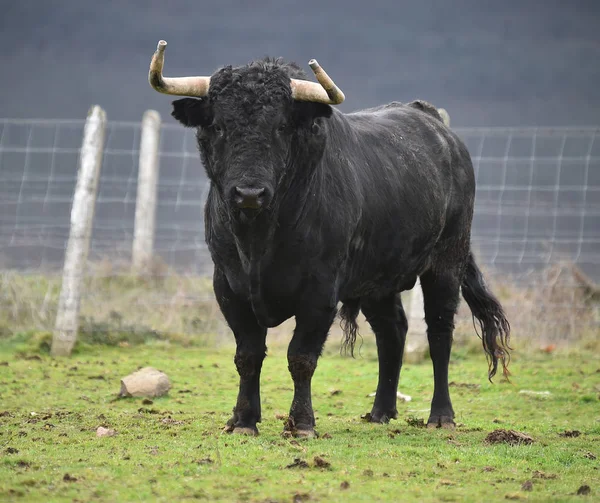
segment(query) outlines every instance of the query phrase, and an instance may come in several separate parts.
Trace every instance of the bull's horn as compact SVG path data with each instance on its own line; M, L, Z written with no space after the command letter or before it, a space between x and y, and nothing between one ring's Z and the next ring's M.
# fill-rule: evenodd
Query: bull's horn
M312 59L309 64L319 82L319 84L313 82L295 79L291 79L292 97L297 100L302 101L314 102L337 105L343 102L345 98L344 93L340 90L329 76L320 66L316 60Z
M210 83L210 77L201 76L170 78L164 78L162 74L164 63L164 52L168 42L160 40L151 61L148 79L151 86L157 91L165 94L174 95L196 97L203 97L207 96Z

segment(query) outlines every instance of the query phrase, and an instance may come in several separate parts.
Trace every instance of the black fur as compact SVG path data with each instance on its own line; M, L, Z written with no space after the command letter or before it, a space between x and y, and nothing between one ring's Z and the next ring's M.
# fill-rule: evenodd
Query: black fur
M207 98L175 100L172 115L187 127L196 127L199 150L211 185L205 211L206 238L215 266L214 283L216 298L237 340L236 362L240 375L240 391L229 429L254 432L260 417L259 376L265 349L266 330L294 316L297 324L287 353L295 390L288 424L294 424L294 433L311 433L314 423L310 390L310 381L340 300L344 304L341 313L346 331L345 345L352 353L357 332L356 317L361 309L375 332L380 360L379 382L371 419L383 423L396 415L396 392L407 326L399 292L412 288L419 275L423 286L428 332L436 382L429 422L434 425L452 424L453 413L448 391L447 374L454 318L461 284L467 288L466 298L483 302L486 309L472 308L484 328L484 347L494 355L508 334L501 312L477 286L481 283L471 275L470 234L475 188L474 174L469 154L460 139L444 125L436 109L426 102L394 103L345 115L330 106L292 100L289 78L305 78L298 66L269 58L239 68L226 67L214 73ZM260 210L236 207L234 191L241 186L264 190L264 202Z

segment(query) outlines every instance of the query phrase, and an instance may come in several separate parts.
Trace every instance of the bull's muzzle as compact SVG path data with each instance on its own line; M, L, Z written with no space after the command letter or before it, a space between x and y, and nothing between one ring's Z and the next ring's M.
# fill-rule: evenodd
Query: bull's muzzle
M236 206L241 209L258 210L262 208L265 202L267 194L266 193L265 188L258 188L240 187L236 186L233 191L232 198Z

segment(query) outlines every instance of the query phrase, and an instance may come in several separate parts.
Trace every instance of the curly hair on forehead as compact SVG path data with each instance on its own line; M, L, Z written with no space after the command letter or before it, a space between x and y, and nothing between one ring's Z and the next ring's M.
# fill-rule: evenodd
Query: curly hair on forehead
M273 100L291 100L290 78L301 79L307 78L303 70L295 63L287 62L281 58L273 58L267 57L259 60L253 61L246 65L238 67L227 66L217 71L211 78L209 97L211 101L217 102L222 99L226 100L233 95L239 101L251 100L258 105L265 105Z

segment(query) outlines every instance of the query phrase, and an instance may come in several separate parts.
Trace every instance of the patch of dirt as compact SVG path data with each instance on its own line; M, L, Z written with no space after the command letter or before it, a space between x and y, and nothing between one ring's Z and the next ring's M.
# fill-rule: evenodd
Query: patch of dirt
M525 445L532 444L534 441L532 437L523 433L513 430L497 429L487 435L484 441L489 444L493 444L506 443L510 445L519 445L523 444Z
M28 462L23 460L19 460L16 465L17 465L18 468L27 469L29 469L31 466L32 465Z
M328 433L326 433L321 436L322 439L330 439L333 437Z
M367 470L364 470L363 475L367 476L368 477L373 477L374 473L373 470L369 469L365 469Z
M295 495L294 493L293 500L292 498L293 503L299 503L310 500L310 495L307 493L296 493Z
M151 400L147 398L146 398L142 400L142 404L145 405L152 405L154 402Z
M151 409L143 407L142 407L138 409L138 413L155 414L159 414L162 413L158 410L153 408Z
M320 468L324 468L326 469L331 467L330 463L319 456L315 456L314 459L314 463L316 467Z
M299 458L295 458L293 462L285 467L287 469L291 469L298 468L302 469L309 468L309 466L307 462Z
M11 412L7 411L3 411L1 412L0 413L0 417L13 417L13 414Z
M525 491L529 491L528 492L533 490L533 482L530 480L528 480L524 482L521 487L521 490Z
M559 433L559 436L567 438L576 438L580 436L581 434L581 432L577 430L567 430L562 433Z
M588 495L591 493L591 489L589 485L581 485L577 491L577 495Z
M342 391L338 389L335 389L330 391L330 396L336 396L341 394L342 392Z
M496 470L496 468L491 466L486 466L481 470L484 472L492 472Z
M592 460L596 460L597 458L597 456L591 452L589 451L583 454L584 458Z
M168 416L161 419L160 422L167 425L180 425L185 423L183 422L185 421L175 420L170 416Z
M347 481L343 481L340 485L340 489L342 490L346 490L350 487L350 483Z
M77 478L70 475L71 474L66 473L63 477L63 479L62 480L66 482L75 482L78 480Z
M409 426L414 427L421 428L425 428L426 426L425 420L421 418L419 418L412 416L408 416L405 420Z
M555 474L548 474L542 471L536 470L533 473L533 478L537 478L547 480L557 479L557 475Z
M526 497L518 493L509 493L505 495L505 499L512 500L519 500L526 499Z
M18 454L19 452L19 450L15 448L11 447L9 447L5 449L5 453L8 454Z
M215 462L209 457L206 458L194 460L194 464L195 463L199 465L207 465L212 464Z

